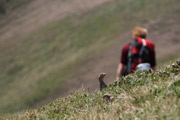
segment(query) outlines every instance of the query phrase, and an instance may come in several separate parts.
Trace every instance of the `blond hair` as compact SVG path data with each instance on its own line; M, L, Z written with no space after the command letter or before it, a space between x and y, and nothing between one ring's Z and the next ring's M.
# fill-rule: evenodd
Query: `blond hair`
M139 27L135 27L133 31L133 36L134 38L141 37L142 38L146 38L148 32L146 28Z

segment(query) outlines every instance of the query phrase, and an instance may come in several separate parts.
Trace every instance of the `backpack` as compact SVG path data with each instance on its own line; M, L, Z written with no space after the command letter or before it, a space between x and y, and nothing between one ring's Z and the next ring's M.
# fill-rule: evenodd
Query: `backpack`
M139 64L144 63L149 63L150 58L149 60L149 58L150 50L147 45L148 43L146 42L148 41L142 38L136 38L138 39L134 40L130 43L130 47L128 53L128 62L126 70L126 74L125 72L126 75L130 73L135 71L136 70L136 66Z

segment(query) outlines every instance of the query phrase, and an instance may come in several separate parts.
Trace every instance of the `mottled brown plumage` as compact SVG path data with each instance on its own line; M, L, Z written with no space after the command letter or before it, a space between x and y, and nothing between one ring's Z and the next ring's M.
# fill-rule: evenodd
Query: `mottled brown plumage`
M103 80L106 74L104 73L100 73L99 76L100 89L101 92L104 88L108 87L106 84Z

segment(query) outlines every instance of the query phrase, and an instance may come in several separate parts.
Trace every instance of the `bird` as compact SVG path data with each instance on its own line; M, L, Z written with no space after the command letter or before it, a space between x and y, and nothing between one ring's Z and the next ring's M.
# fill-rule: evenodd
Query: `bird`
M98 78L99 78L100 87L100 91L101 91L106 88L109 86L107 85L105 85L107 84L103 81L106 74L107 73L100 73ZM119 95L115 95L105 94L104 93L103 98L106 102L113 102L118 96Z
M106 88L108 87L104 81L103 81L106 74L107 73L100 73L98 78L99 78L100 87L100 91L101 91Z

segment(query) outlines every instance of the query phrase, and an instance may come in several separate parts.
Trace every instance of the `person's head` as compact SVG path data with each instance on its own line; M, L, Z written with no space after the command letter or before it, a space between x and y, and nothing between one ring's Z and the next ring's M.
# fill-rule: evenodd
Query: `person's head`
M147 36L148 31L147 30L146 28L139 27L135 27L133 31L132 37L135 38L140 37L145 39Z

